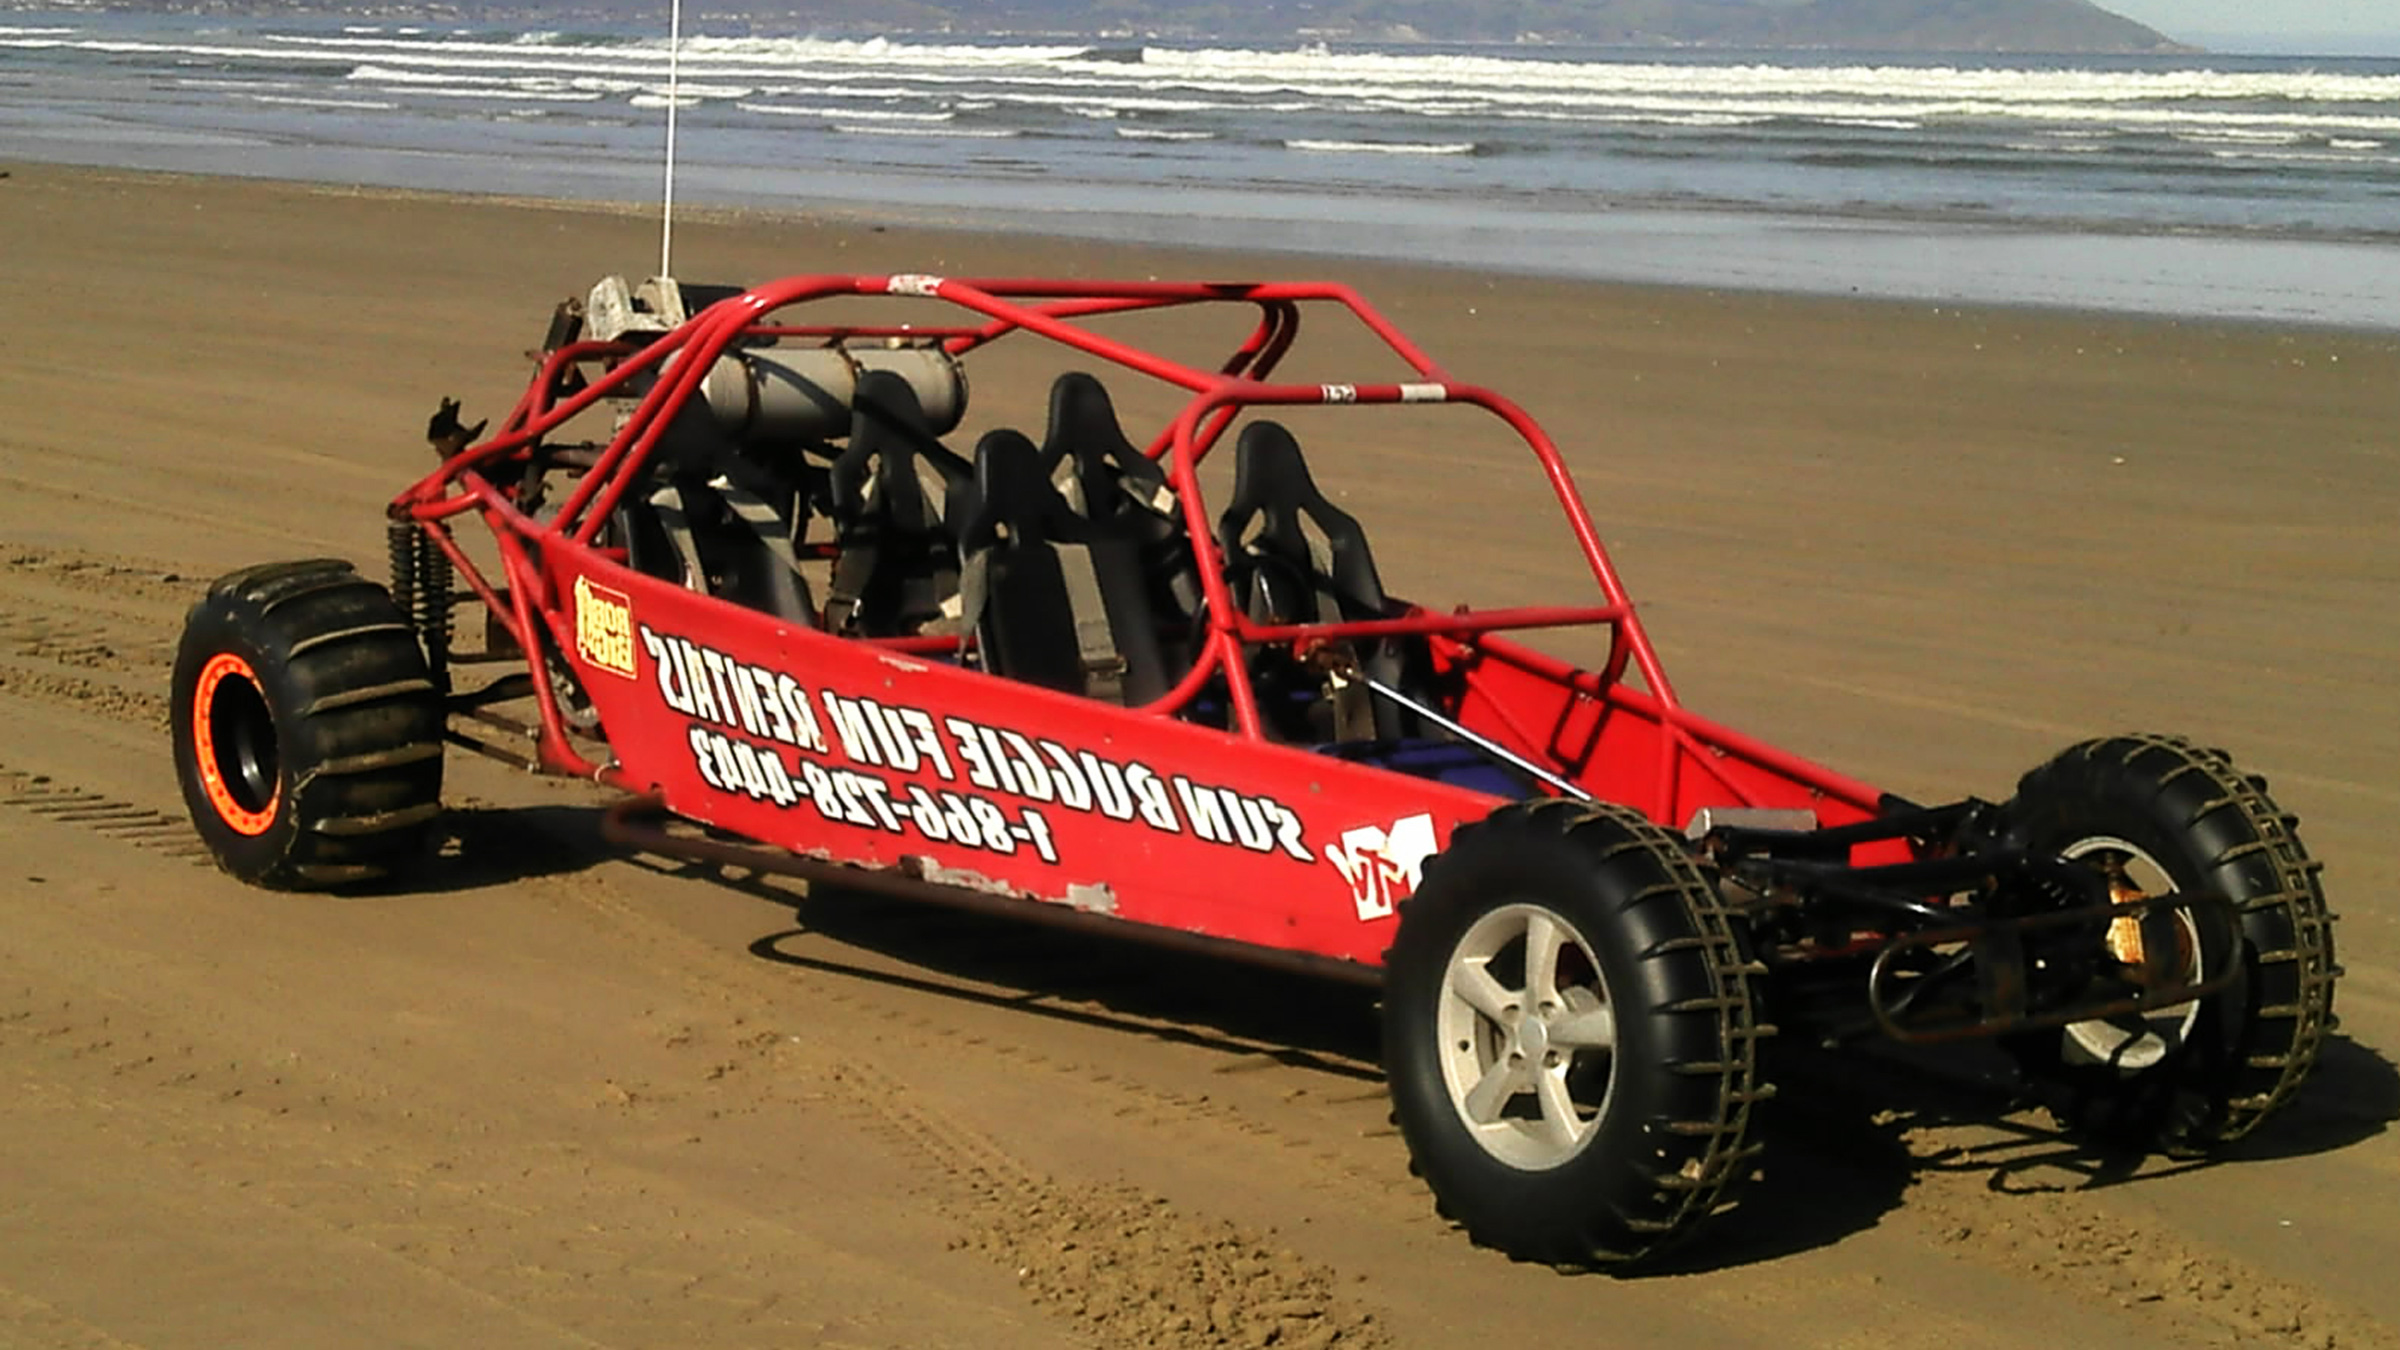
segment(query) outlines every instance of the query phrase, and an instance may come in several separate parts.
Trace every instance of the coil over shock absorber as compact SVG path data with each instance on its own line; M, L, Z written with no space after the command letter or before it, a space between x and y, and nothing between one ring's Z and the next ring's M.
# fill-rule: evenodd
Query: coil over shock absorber
M394 520L387 525L393 599L424 649L429 674L435 685L445 696L451 691L448 670L451 652L453 571L448 555L426 535L425 529L412 520Z

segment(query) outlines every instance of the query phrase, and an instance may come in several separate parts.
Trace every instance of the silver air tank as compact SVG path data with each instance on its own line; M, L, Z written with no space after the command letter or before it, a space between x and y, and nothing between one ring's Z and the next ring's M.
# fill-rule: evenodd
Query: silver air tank
M732 349L719 357L702 384L703 398L723 431L749 445L842 438L850 432L852 404L861 375L874 371L890 371L908 382L934 434L941 435L957 427L967 405L966 379L958 361L937 346L817 347Z

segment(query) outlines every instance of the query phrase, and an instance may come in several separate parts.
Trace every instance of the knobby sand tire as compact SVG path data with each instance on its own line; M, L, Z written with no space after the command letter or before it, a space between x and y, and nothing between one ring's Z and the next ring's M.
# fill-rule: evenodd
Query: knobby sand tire
M2266 779L2243 774L2225 753L2170 737L2134 734L2079 743L2024 776L2010 805L2013 826L2027 848L2056 857L2082 840L2111 836L2137 845L2162 867L2178 890L2230 901L2238 917L2243 980L2205 1006L2190 1044L2167 1062L2138 1073L2064 1062L2056 1035L2013 1038L2010 1045L2031 1083L2062 1125L2105 1145L2189 1154L2244 1137L2291 1098L2311 1071L2334 1021L2335 953L2332 922L2313 861L2299 840L2296 819L2268 797Z
M385 590L337 560L312 560L252 567L219 579L188 614L172 681L172 730L179 779L196 828L222 869L248 882L278 889L324 888L379 878L422 854L426 828L440 811L443 712L419 643Z
M1752 958L1745 932L1680 841L1628 808L1547 800L1509 807L1458 831L1447 851L1430 860L1387 955L1383 1055L1397 1122L1440 1211L1480 1242L1522 1259L1572 1266L1623 1264L1660 1252L1728 1204L1755 1167L1754 1115L1772 1091L1759 1072L1759 1041L1774 1030L1762 1021L1758 985L1764 969ZM1580 1050L1561 1072L1586 1074L1578 1095L1602 1097L1580 1143L1529 1158L1505 1120L1474 1122L1474 1096L1458 1089L1480 1062L1458 998L1459 970L1491 952L1493 924L1554 922L1565 933L1560 968L1587 960L1613 1020L1604 1087L1591 1081ZM1522 1042L1495 1022L1477 1024L1510 1047L1551 1045L1548 1031ZM1527 1087L1516 1105L1539 1114L1538 1091ZM1530 1001L1535 984L1530 973L1518 976Z

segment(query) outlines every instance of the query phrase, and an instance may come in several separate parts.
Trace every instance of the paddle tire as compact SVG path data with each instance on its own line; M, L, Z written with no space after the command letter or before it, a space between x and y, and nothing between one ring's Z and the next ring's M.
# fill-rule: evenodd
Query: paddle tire
M337 560L315 560L254 567L220 578L188 614L172 681L172 728L179 779L195 826L223 870L251 883L281 889L325 888L378 878L421 853L426 825L438 815L442 768L443 708L416 637L384 589Z
M1386 958L1383 1056L1398 1125L1440 1211L1481 1243L1523 1259L1577 1267L1632 1262L1666 1248L1730 1202L1756 1162L1752 1117L1771 1092L1758 1071L1761 975L1742 928L1681 842L1626 807L1550 801L1508 807L1458 831L1448 850L1429 861Z
M2243 774L2224 753L2165 736L2127 735L2080 743L2024 776L2009 808L2014 829L2029 851L2085 862L2108 872L2122 893L2167 890L2196 897L2183 922L2214 972L2225 958L2241 962L2242 979L2164 1022L2148 1054L2110 1056L2108 1039L2094 1045L2094 1023L2006 1039L2030 1087L2062 1126L2103 1146L2191 1155L2247 1135L2293 1095L2314 1065L2334 1019L2335 956L2332 923L2313 862L2298 839L2296 818L2275 806L2263 778ZM2228 915L2221 939L2206 916L2213 910Z

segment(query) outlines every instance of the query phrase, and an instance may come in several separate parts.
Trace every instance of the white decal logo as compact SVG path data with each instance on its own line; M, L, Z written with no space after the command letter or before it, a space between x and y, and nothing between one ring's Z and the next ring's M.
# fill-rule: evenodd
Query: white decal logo
M1047 864L1060 858L1046 813L1050 808L1313 865L1300 814L1276 798L1154 769L1136 758L1113 758L1046 737L920 708L804 685L789 673L632 621L624 596L578 581L579 647L616 660L618 624L627 624L654 666L654 688L661 704L688 719L687 736L695 770L705 787L790 811L809 804L828 822L1014 856L1022 847Z
M1399 903L1412 895L1420 880L1424 861L1438 850L1433 818L1422 813L1397 820L1390 827L1365 826L1342 832L1338 843L1325 853L1351 887L1359 919L1364 922L1393 915Z

